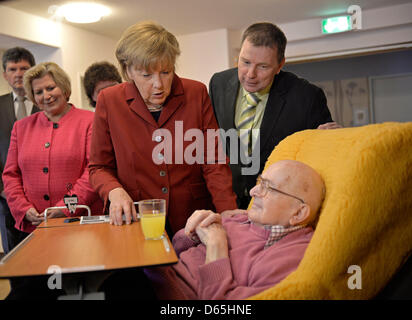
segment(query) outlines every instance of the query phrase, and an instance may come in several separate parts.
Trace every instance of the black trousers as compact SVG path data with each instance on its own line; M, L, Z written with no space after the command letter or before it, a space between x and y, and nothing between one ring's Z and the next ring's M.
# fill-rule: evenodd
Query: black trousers
M104 282L98 291L104 291L106 300L157 300L156 296L149 280L144 273L142 268L132 268L128 269L114 271Z
M149 281L145 275L142 268L133 268L122 270L114 270L111 274L103 283L97 291L104 292L106 300L156 300L155 294ZM29 277L21 277L10 279L11 287L11 291L5 300L55 300L60 296L66 294L63 289L50 289L48 286L48 279L50 275L45 276Z
M43 301L56 300L58 296L62 295L64 294L63 290L53 290L49 289L47 284L49 276L25 277L19 277L10 279L11 290L9 294L6 298L6 300L14 301L15 300L41 300Z
M26 237L28 236L28 233L23 232L15 228L15 222L14 218L11 213L6 200L2 197L0 197L0 229L3 249L6 254L12 250L16 246Z

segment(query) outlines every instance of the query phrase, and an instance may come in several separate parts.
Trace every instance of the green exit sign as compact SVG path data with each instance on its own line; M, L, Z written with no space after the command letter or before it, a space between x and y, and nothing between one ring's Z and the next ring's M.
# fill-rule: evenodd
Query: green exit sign
M343 16L335 17L324 19L322 21L322 33L325 34L337 33L342 32L349 31L352 29L350 16L349 15L347 16Z

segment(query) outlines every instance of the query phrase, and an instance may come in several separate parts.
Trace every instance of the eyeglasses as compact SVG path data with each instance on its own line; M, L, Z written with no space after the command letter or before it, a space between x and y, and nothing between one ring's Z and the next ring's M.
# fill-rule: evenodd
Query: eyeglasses
M298 197L285 192L277 189L269 185L269 181L262 178L260 174L257 179L257 183L256 184L259 188L259 192L260 196L265 197L268 191L269 190L274 191L280 193L294 198L300 201L300 202L304 204L305 203L302 199Z

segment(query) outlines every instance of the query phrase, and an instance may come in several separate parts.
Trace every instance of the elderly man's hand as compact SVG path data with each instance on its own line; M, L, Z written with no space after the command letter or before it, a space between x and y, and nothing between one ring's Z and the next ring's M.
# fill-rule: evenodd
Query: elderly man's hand
M342 126L335 122L329 122L322 124L317 127L317 129L325 130L326 129L334 129L343 128Z
M221 213L221 217L224 218L229 218L239 214L246 214L248 213L247 210L239 209L234 209L232 210L226 210Z
M197 210L189 217L185 226L185 234L190 238L195 241L199 239L196 235L196 228L200 225L202 224L203 228L217 220L216 219L216 215L221 216L209 210ZM208 218L211 217L213 218Z
M227 237L226 232L221 223L221 222L210 223L206 228L200 225L196 228L196 233L201 241L206 247L206 255L205 264L212 262L216 260L228 257L228 248Z
M226 239L226 233L221 223L220 222L216 222L208 225L209 226L203 227L199 225L196 229L196 232L200 240L203 244L207 246L207 245L212 243L212 241L217 241L218 238L222 239Z

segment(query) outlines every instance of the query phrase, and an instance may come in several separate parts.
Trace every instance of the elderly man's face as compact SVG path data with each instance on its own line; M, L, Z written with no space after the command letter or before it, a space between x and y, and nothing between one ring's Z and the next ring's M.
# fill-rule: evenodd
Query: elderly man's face
M255 223L263 225L280 225L287 226L310 222L314 217L319 207L322 200L322 196L323 182L319 175L311 168L302 163L289 160L283 160L275 163L262 173L262 179L266 180L270 186L274 188L289 194L289 195L269 189L265 193L261 184L254 187L250 192L251 196L254 197L253 204L250 210L248 211L249 219ZM305 203L303 203L294 197L302 199Z
M277 48L273 48L262 46L255 46L246 38L242 45L239 56L238 69L238 77L241 84L246 91L255 93L264 89L273 81L275 75L279 73L284 63L284 59L280 64L278 61Z

